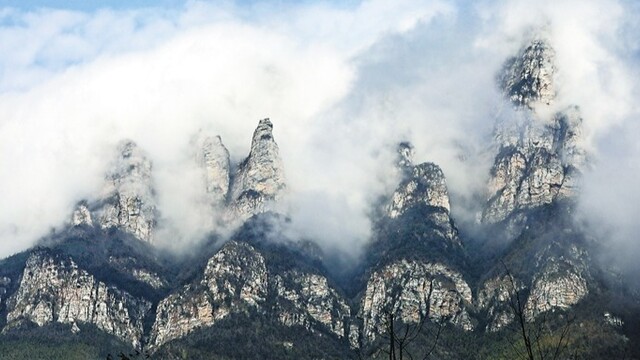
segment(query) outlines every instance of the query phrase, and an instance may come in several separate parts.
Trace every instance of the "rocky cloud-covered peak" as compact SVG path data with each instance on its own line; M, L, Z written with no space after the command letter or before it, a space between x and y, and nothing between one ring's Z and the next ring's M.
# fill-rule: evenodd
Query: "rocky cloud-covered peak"
M41 326L53 323L70 324L78 331L77 324L90 324L129 343L135 348L140 348L143 331L144 318L151 307L150 303L104 283L77 265L70 257L56 257L45 252L35 252L27 260L18 288L8 301L7 308L7 324L3 331L7 331L14 327L18 327L22 322L29 321Z
M556 92L553 79L556 70L555 63L555 52L545 39L540 37L535 39L522 49L518 55L508 60L505 66L505 70L499 80L501 88L507 98L516 106L524 106L532 109L537 104L542 104L549 105L553 102Z
M119 144L117 157L106 177L107 183L103 195L105 204L99 211L99 220L102 228L117 227L132 234L143 241L152 242L153 232L157 219L155 199L151 176L152 164L143 151L133 142L126 139Z
M533 108L538 104L550 105L556 93L553 83L553 76L556 70L554 63L555 53L545 40L536 39L523 49L520 54L508 61L501 79L502 89L512 102L516 110L510 118L501 119L496 126L494 137L497 154L492 168L488 190L487 203L481 217L484 223L494 223L504 220L516 211L530 209L552 202L557 199L574 197L577 191L580 175L586 165L586 155L583 144L582 125L582 118L578 107L569 107L550 116L538 114Z
M444 175L441 169L438 165L431 163L425 163L414 166L407 166L408 157L401 160L401 164L407 167L404 178L392 196L388 209L388 216L392 218L396 218L413 206L419 205L423 205L440 208L448 212L450 209L448 192Z
M404 169L408 168L413 167L413 159L415 152L413 145L409 142L402 142L398 144L397 151L397 164L400 169Z
M234 176L231 188L230 197L232 212L236 215L243 218L264 211L267 203L278 199L286 186L283 166L278 147L273 136L273 125L269 119L262 119L254 132L249 156L238 166Z
M196 159L198 163L204 171L206 192L210 199L212 205L218 207L224 205L229 190L230 178L230 159L229 152L223 144L220 136L206 136L201 133L194 139L194 144L196 148Z
M116 157L105 177L105 184L99 198L91 202L83 201L79 202L71 217L71 225L98 225L105 230L114 227L131 234L143 241L152 242L153 236L153 231L157 221L156 201L152 181L152 164L143 151L133 142L129 140L124 140L118 144Z
M557 114L547 123L535 123L532 117L525 116L522 123L509 125L500 129L496 135L496 139L501 142L491 173L488 202L482 216L484 222L494 223L503 220L516 210L524 210L551 203L556 199L575 197L579 186L580 175L586 164L586 155L582 145L581 130L582 119L577 109L573 108Z

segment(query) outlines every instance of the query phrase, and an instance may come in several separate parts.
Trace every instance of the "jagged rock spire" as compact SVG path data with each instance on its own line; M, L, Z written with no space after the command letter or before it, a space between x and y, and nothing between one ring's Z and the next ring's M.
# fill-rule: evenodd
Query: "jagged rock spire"
M555 52L544 39L535 39L520 51L519 55L506 63L501 82L502 89L517 109L513 118L503 120L497 124L495 132L497 155L492 169L488 190L488 200L480 220L486 223L495 223L505 219L515 212L532 208L552 202L556 199L570 197L574 195L578 186L579 175L586 162L584 150L582 146L581 116L578 107L571 107L555 114L549 119L543 118L535 112L534 107L539 104L551 104L555 96L553 77L556 70L554 63Z
M152 165L142 150L133 142L129 140L124 140L118 146L118 155L106 177L107 182L100 201L97 205L96 216L102 228L117 227L132 234L143 241L152 242L152 235L156 222L157 215L154 191L152 185L151 175Z
M404 141L398 144L397 151L397 161L398 167L402 169L409 168L413 166L413 158L415 151L413 145L409 142Z
M273 125L268 118L260 121L253 135L250 153L246 159L239 165L234 177L230 193L230 197L232 212L241 217L246 217L264 211L266 202L277 200L282 193L286 186L282 161L279 154L279 150L272 133Z
M398 217L408 209L416 205L421 204L429 206L442 208L448 212L450 210L449 199L445 178L443 173L438 165L431 163L425 163L412 167L409 177L402 181L392 197L388 210L388 215L392 218Z
M431 163L425 163L414 166L413 161L414 147L408 142L402 142L398 144L397 150L398 158L397 163L399 168L402 172L402 179L398 187L391 198L387 211L389 217L396 218L410 208L419 204L441 208L449 212L449 198L444 175L441 169L438 165Z
M511 102L517 106L525 106L532 109L538 103L548 105L552 103L556 93L553 78L556 71L555 62L555 52L544 38L538 37L532 41L529 45L523 48L517 56L510 59L505 65L505 70L499 80L501 88L505 95Z
M206 136L199 132L194 141L196 148L196 159L198 163L204 170L206 192L212 205L218 207L225 205L227 195L229 191L230 177L230 159L229 152L223 144L220 136Z

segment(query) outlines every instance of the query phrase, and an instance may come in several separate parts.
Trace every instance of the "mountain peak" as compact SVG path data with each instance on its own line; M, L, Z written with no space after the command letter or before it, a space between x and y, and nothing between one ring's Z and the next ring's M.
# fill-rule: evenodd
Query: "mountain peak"
M256 144L260 141L267 140L272 140L273 136L272 133L273 129L273 125L269 118L260 119L257 127L254 132L253 137L252 144Z
M111 168L106 174L106 183L102 197L97 206L97 217L102 228L116 227L132 234L142 241L152 242L152 233L155 226L157 215L155 200L155 195L152 184L152 164L143 151L132 140L123 140L118 144L116 158Z
M413 145L410 142L404 141L398 144L397 149L397 163L398 167L402 169L409 168L413 166L413 159L415 152Z
M224 145L220 136L210 136L199 133L195 138L193 142L196 149L196 160L200 166L204 171L204 177L207 195L209 196L209 200L213 206L219 207L225 204L227 194L229 190L230 176L230 156L228 150Z
M230 199L233 212L241 217L245 217L265 211L266 202L277 200L285 188L284 167L273 134L273 123L266 118L259 121L258 125L253 135L250 153L246 159L239 165L232 182Z
M509 100L516 106L523 106L533 109L535 105L539 104L550 105L554 100L556 93L553 78L556 72L555 59L555 51L544 37L536 37L520 50L518 55L510 59L505 63L503 72L499 80L501 89Z

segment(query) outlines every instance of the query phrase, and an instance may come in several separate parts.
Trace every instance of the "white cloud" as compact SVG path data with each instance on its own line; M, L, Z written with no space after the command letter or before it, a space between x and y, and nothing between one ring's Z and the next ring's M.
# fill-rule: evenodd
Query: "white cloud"
M262 3L241 7L230 2L219 5L193 1L177 9L105 10L87 13L43 9L31 13L5 9L0 16L0 196L4 203L0 211L0 256L22 249L67 218L75 201L97 193L114 144L122 138L131 138L151 154L162 215L171 222L171 235L189 242L207 231L206 213L198 203L197 175L190 160L189 139L200 128L221 135L236 162L247 154L252 131L260 117L273 118L275 137L281 148L292 193L290 205L297 231L320 239L328 246L347 250L361 247L369 235L368 211L374 198L395 185L388 168L396 141L413 140L419 161L433 161L441 166L455 195L466 199L482 188L490 159L484 151L499 101L493 78L505 57L515 52L532 27L546 26L558 51L563 101L582 106L595 152L609 145L597 140L615 124L623 129L637 111L631 100L637 92L630 73L638 65L624 51L638 51L636 36L618 36L633 29L638 12L628 11L629 4L613 0L580 2L483 1L474 5L451 1L403 1L371 0L348 6L325 3L279 6ZM466 217L465 210L453 204L456 214Z

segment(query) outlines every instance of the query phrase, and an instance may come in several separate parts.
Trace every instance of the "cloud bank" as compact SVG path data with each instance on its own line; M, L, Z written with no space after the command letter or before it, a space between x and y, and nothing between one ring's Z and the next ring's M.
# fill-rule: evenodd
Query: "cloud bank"
M640 190L630 185L639 173L637 86L638 58L638 7L631 2L615 1L486 1L471 4L461 1L407 1L370 0L344 5L327 2L273 5L257 2L252 4L189 2L180 7L81 12L50 9L20 10L0 9L0 195L0 257L26 248L51 229L67 220L75 202L99 192L114 146L122 137L135 140L153 160L160 210L167 224L164 242L179 246L196 240L211 229L196 185L199 180L188 141L200 129L221 136L236 162L247 155L252 131L260 118L270 117L274 123L274 135L281 149L291 193L287 205L296 231L331 248L356 253L369 238L369 208L378 195L392 191L396 181L390 176L394 145L407 139L416 145L416 161L432 161L442 166L454 197L453 216L470 219L474 212L464 204L482 190L491 160L488 143L495 118L501 114L502 100L495 87L495 75L506 58L515 53L534 28L546 30L558 55L560 104L578 104L583 110L589 147L596 160L594 171L586 176L584 211L592 218L628 230L638 222L629 214L638 213ZM618 176L611 180L607 166L616 168ZM628 236L619 235L621 243L633 243Z

